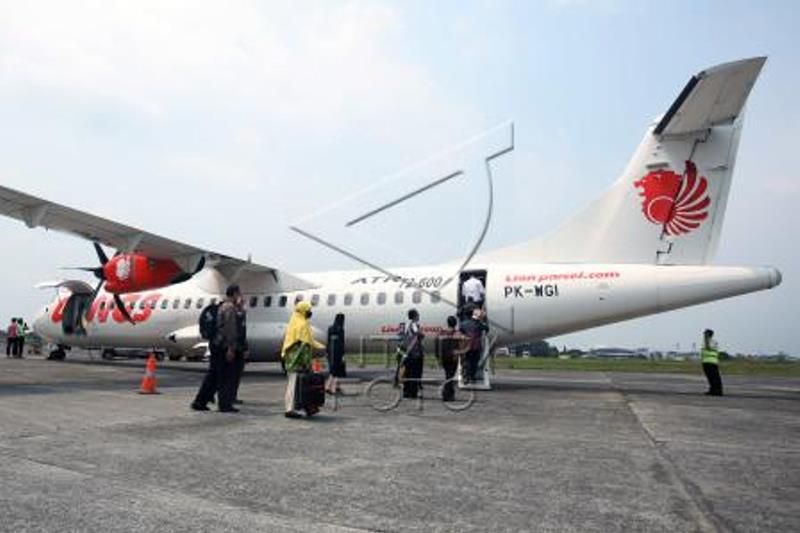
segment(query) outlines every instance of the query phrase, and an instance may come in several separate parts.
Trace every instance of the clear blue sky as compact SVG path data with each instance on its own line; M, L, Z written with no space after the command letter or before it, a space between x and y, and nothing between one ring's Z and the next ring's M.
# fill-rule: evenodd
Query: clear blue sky
M784 272L784 284L775 290L556 339L559 344L688 347L703 327L712 325L730 350L800 351L800 334L794 325L800 256L793 241L799 224L800 183L795 144L800 137L799 8L795 2L636 2L563 0L539 2L171 2L0 2L0 182L181 240L299 271L355 266L286 230L291 222L342 195L509 118L517 124L517 150L499 168L498 214L486 245L497 246L525 240L549 230L597 196L622 170L651 118L665 111L691 73L720 62L763 54L770 58L751 97L717 264L776 265ZM3 259L0 269L0 316L31 315L50 295L34 291L35 282L60 276L58 266L93 264L91 247L70 237L29 230L10 220L0 220ZM430 247L430 261L448 259L453 251L439 234ZM426 234L425 221L413 221L409 229Z

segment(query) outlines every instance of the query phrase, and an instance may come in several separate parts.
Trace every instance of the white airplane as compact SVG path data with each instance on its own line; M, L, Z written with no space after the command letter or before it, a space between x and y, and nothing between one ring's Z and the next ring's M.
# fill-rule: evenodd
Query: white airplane
M651 124L622 175L600 198L547 237L476 255L454 280L449 280L459 263L393 269L326 272L295 275L188 245L0 186L0 213L29 225L65 232L119 250L110 260L96 245L102 265L92 271L102 280L96 288L82 281L72 280L46 285L59 288L59 297L44 308L35 321L35 331L59 347L139 347L181 354L204 352L206 345L199 335L198 316L205 304L220 298L229 282L240 284L248 304L248 335L252 360L276 360L288 317L297 298L309 299L315 307L313 321L319 335L340 311L346 315L348 350L358 350L363 339L397 334L409 308L419 309L424 331L436 334L462 300L460 281L476 275L485 286L485 306L499 345L543 338L775 287L781 282L781 273L774 267L725 267L709 265L718 246L738 146L744 104L766 58L760 57L718 65L694 75L664 115Z

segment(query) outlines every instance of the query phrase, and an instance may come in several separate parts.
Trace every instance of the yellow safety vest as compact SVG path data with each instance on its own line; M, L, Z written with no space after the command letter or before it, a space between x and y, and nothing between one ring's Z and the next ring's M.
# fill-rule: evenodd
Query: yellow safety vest
M719 354L716 343L712 339L712 341L706 344L705 338L702 344L703 347L700 352L701 358L702 363L709 363L719 365Z

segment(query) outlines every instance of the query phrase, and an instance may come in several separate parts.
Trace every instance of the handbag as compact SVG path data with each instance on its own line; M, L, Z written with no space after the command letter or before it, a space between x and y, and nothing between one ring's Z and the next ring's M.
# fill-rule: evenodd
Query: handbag
M308 344L297 342L287 349L284 361L287 372L296 372L308 369L313 357L313 350Z

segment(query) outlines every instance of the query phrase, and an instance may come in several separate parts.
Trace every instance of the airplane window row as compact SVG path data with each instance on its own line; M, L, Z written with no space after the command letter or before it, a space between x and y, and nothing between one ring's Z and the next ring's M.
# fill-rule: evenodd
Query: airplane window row
M411 302L415 304L420 304L423 299L423 291L417 290L412 293L411 298ZM369 305L371 298L371 293L365 292L359 295L358 299L360 305ZM375 300L378 305L385 305L388 300L387 292L379 292L376 296ZM404 303L405 295L404 291L396 291L393 299L394 303L400 305ZM347 293L343 295L342 302L344 306L349 306L353 305L354 297L353 293ZM335 306L337 303L337 294L327 294L325 301L327 306ZM440 291L434 291L429 293L430 303L439 303L441 299ZM288 300L288 295L281 295L275 303L277 307L286 307ZM263 298L262 307L271 307L273 304L273 298L270 294ZM319 294L311 294L310 303L314 306L320 305L321 297ZM250 308L258 305L258 297L254 296L249 299ZM305 299L304 295L300 294L295 297L295 303Z
M138 302L127 302L126 307L132 311L138 307L141 311L148 307L153 310L158 306L158 301L154 300L143 300L137 303ZM111 301L112 302L101 301L99 307L100 310L104 310L107 308L110 310L114 310L116 306L115 302ZM195 304L196 309L202 309L205 304L205 298L198 298ZM161 300L160 308L164 310L168 309L169 304L169 300L165 298L166 299ZM181 298L176 298L173 302L172 308L178 310L181 303ZM191 298L187 298L184 303L184 309L188 309L191 308L192 300ZM213 304L217 302L218 298L214 297L209 300L209 304Z
M281 295L273 302L273 295L266 295L261 301L258 296L251 296L248 303L251 308L257 307L260 300L263 307L272 307L274 302L276 307L286 307L288 302L288 295ZM188 298L175 297L172 301L172 309L177 310L182 308L186 310L191 309L193 302L196 309L203 309L206 303L206 299L202 297L195 300ZM159 304L157 300L145 300L138 302L138 308L142 310L146 308L155 309ZM412 304L420 304L423 299L423 291L417 290L412 293L411 298ZM359 303L363 306L369 305L372 294L364 292L359 295ZM343 295L342 301L344 306L353 306L354 296L351 292ZM387 295L384 291L376 294L375 302L379 305L385 305L387 301ZM400 305L404 303L405 295L403 291L396 291L393 299L394 303ZM327 294L325 301L327 306L335 306L337 302L337 294ZM114 310L116 306L114 302L101 301L99 310ZM436 304L442 300L439 291L429 292L430 302ZM310 300L313 307L320 304L321 298L319 294L312 294ZM160 308L167 311L170 303L168 298L160 300ZM127 302L127 306L131 311L137 308L137 302ZM295 303L302 301L306 298L302 294L295 297ZM218 297L211 297L207 303L211 304L217 303Z

